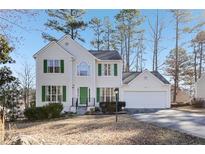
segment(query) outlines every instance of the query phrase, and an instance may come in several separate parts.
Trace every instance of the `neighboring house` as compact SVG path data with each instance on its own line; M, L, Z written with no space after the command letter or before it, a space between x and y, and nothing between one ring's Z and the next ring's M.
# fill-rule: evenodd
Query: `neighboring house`
M119 97L120 101L126 101L127 105L127 108L170 108L170 84L157 72L150 72L147 70L141 73L136 72L122 73L122 61L121 57L117 51L90 51L86 49L73 40L67 35L66 35L59 40L51 42L35 54L34 57L36 61L36 106L42 106L47 103L56 102L62 102L64 106L64 111L72 111L76 104L79 106L98 106L98 103L103 101L106 102L115 101L115 96L114 89L119 87Z
M195 84L195 98L201 99L205 99L205 73L201 76L200 80L199 78L198 80Z

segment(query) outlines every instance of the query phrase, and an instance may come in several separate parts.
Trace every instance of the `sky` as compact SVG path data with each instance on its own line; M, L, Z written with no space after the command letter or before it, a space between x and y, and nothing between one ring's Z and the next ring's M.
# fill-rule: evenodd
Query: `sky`
M48 43L42 37L41 32L50 32L58 38L62 38L63 34L58 32L52 31L48 29L43 25L47 21L48 17L44 10L35 10L39 13L36 17L29 20L27 16L22 15L22 25L26 25L28 28L28 30L24 30L18 27L12 27L15 29L15 33L22 36L21 42L15 45L15 49L11 55L13 59L17 62L13 64L7 64L13 71L15 75L22 71L23 65L24 63L28 63L33 69L35 72L35 61L32 56L43 47ZM160 65L164 62L166 57L171 49L175 48L175 43L174 39L175 35L173 18L171 13L167 10L159 10L159 20L164 22L165 28L162 34L162 40L159 47L164 49L160 52L159 59ZM145 48L146 46L144 58L146 59L144 66L146 69L151 70L152 68L152 49L153 43L149 40L151 40L151 36L150 32L151 32L148 21L149 19L150 23L155 23L156 19L156 10L147 10L140 10L141 14L146 17L145 22L140 27L145 30ZM86 10L86 13L84 17L85 22L89 22L93 17L97 17L102 19L107 15L114 24L114 16L121 10L112 10ZM85 39L85 43L79 42L83 46L88 49L92 49L90 42L94 37L91 29L87 28L86 30L81 32L82 37ZM181 43L188 41L197 34L189 34L181 36ZM194 16L199 16L203 15L204 11L202 10L192 10ZM193 26L198 21L194 20L189 25ZM191 48L187 48L188 52L191 52ZM203 20L203 17L198 20ZM188 47L188 44L183 45ZM162 75L165 73L161 71Z

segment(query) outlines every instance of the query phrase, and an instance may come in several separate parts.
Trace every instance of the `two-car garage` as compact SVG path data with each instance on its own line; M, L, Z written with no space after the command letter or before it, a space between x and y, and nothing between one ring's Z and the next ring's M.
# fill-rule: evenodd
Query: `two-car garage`
M126 103L126 108L129 109L155 109L170 108L171 102L170 98L171 100L170 94L171 96L170 86L169 82L160 74L157 72L150 72L147 70L143 71L145 72L135 72L131 73L131 72L123 74L123 85L122 92L123 98L122 98Z

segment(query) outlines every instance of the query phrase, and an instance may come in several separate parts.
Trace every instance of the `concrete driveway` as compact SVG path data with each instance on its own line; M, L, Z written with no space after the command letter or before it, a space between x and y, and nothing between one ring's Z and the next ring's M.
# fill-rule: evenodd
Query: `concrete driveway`
M156 125L162 127L169 128L185 133L199 137L204 138L205 138L205 116L204 114L192 113L182 111L172 110L174 109L170 109L166 110L160 110L156 112L150 113L143 113L133 114L133 118L134 117L139 120L142 121L155 124Z

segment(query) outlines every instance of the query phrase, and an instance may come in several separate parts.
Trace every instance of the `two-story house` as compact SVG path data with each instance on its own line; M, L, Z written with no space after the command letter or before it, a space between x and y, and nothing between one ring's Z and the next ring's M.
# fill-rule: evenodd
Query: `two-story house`
M62 102L64 106L64 111L71 111L73 106L75 106L77 101L79 106L97 106L99 102L103 101L106 102L115 100L114 88L119 88L119 99L126 102L129 108L132 108L132 104L139 98L140 101L138 105L134 105L133 108L139 107L144 108L166 108L170 107L170 93L169 95L170 85L158 72L150 72L146 70L143 72L138 72L122 73L122 61L121 57L117 51L92 51L86 49L66 35L57 41L52 41L44 47L33 56L36 61L36 106L42 106L48 103L57 102ZM149 100L145 100L146 94L142 92L148 92L146 93L154 99L151 100L154 102L147 106L142 104L150 104ZM146 85L151 83L155 86ZM144 100L149 102L140 102ZM137 81L140 84L136 84ZM150 86L153 89L149 89ZM155 93L151 92L155 91Z

